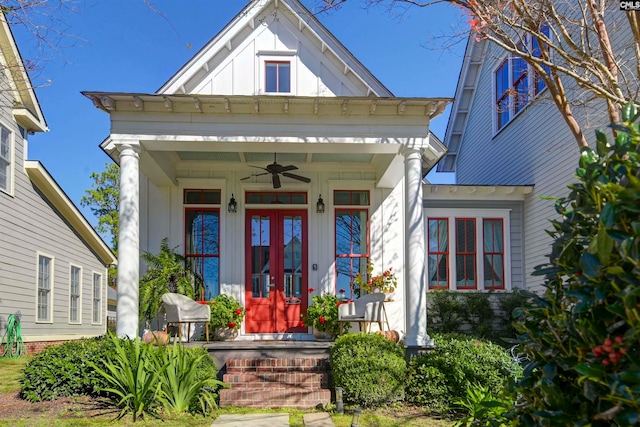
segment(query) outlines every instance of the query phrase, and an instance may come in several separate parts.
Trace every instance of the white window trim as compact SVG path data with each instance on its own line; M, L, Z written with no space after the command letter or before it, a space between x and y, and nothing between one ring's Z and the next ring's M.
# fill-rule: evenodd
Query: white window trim
M54 304L55 264L55 260L54 256L43 252L37 251L36 254L35 295L35 324L53 324L53 315L54 311L53 308ZM48 306L48 319L44 320L38 318L39 309L38 311L39 283L39 261L42 256L50 259L50 288Z
M104 290L104 282L103 278L106 276L101 272L92 271L91 278L91 325L102 325L104 316L104 305L105 301ZM95 320L95 306L94 302L95 282L95 276L100 276L100 289L99 296L100 294L99 315L99 320L97 323Z
M483 219L503 219L504 283L504 289L496 290L491 288L490 292L504 292L512 290L511 266L510 229L510 209L452 209L440 208L432 209L426 208L425 213L425 239L428 248L428 218L448 219L448 237L449 241L448 258L448 274L449 290L458 291L455 279L456 265L456 250L455 222L456 218L475 219L476 245L476 289L461 289L460 292L473 292L484 291L484 271L483 250L484 246L483 231ZM428 268L426 281L428 287Z
M496 85L496 73L506 60L508 69L509 88L510 92L513 88L513 66L514 54L508 54L498 58L497 65L494 66L491 73L492 89L492 94L491 103L493 136L497 135L511 123L537 99L543 93L547 90L546 85L537 95L535 92L535 73L531 65L527 63L527 75L528 97L528 101L517 113L515 110L514 93L508 94L508 101L510 116L509 120L499 129L497 125L498 115L496 107L497 88ZM530 39L529 43L532 43Z
M258 60L256 62L258 69L256 72L257 78L255 92L261 95L286 96L295 96L297 92L297 77L296 79L297 71L297 51L293 50L289 51L285 50L281 51L263 51L265 50L257 52ZM265 84L266 78L266 62L289 62L290 66L290 92L266 92Z
M9 149L10 151L9 156L9 160L10 164L8 177L9 181L8 189L4 189L0 188L0 192L13 196L14 195L15 181L15 172L16 168L15 159L15 149L16 145L15 140L15 132L8 126L3 122L0 121L0 126L6 128L10 135Z
M69 298L68 323L71 324L78 325L82 324L82 301L83 279L83 268L79 265L74 264L70 264L69 269ZM77 306L78 314L78 320L74 322L71 318L71 300L72 292L71 288L72 284L72 271L74 267L79 269L79 289L78 308Z

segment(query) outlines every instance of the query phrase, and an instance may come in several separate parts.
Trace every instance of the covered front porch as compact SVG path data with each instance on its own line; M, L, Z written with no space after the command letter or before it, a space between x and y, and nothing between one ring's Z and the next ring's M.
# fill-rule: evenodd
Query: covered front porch
M111 133L101 146L121 167L117 334L132 337L138 335L138 283L141 267L139 251L155 252L164 237L196 265L203 285L197 290L203 300L221 293L233 295L249 309L238 340L300 340L311 337L307 328L299 325L300 315L310 303L310 295L343 292L351 297L358 297L352 283L356 273L365 273L367 262L373 263L376 273L392 266L399 278L393 304L387 306L390 328L404 332L407 346L424 346L429 339L426 329L426 268L422 186L422 177L446 151L428 132L429 120L443 111L449 99L406 98L167 95L88 92L84 94L111 116Z

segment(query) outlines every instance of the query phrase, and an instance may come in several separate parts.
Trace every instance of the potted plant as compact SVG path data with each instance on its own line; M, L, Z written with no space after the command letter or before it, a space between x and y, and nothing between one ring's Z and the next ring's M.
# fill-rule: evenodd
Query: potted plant
M343 301L335 295L326 293L328 294L316 295L312 296L312 303L308 308L306 312L301 315L302 326L313 327L314 336L319 339L333 339L340 331L340 326L338 320L338 307ZM313 292L313 287L308 291Z
M380 292L387 294L393 293L397 286L397 279L390 266L381 275L373 275L373 265L370 261L367 265L367 276L366 280L357 272L354 282L359 288L367 293Z
M235 339L241 326L241 324L248 309L246 309L232 296L224 294L220 294L208 302L211 310L211 318L209 324L217 340Z

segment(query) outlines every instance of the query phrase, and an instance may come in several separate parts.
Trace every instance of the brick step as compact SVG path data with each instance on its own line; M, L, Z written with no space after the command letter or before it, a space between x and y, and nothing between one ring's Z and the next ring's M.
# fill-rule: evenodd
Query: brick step
M310 389L294 389L290 387L288 388L274 388L246 390L244 389L224 389L220 391L220 407L235 406L242 406L258 408L279 407L287 407L305 409L314 408L319 405L324 406L330 402L331 396L330 390L326 389L308 390Z
M329 384L329 374L320 372L236 372L232 373L227 373L223 375L223 381L235 389L243 388L247 389L256 388L281 387L304 388L328 388Z
M226 373L255 372L325 372L329 371L329 363L327 359L317 358L239 358L235 359L230 359L226 361Z

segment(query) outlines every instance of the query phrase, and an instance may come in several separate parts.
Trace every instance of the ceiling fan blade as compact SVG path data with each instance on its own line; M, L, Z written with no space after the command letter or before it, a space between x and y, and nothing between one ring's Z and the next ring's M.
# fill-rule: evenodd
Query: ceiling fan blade
M272 176L273 188L276 189L281 187L281 183L278 174L272 174Z
M280 172L285 172L293 170L297 170L299 168L293 165L288 165L290 166L285 166L280 168Z
M310 183L311 179L295 174L285 172L281 174L287 177L295 179L306 183Z
M246 177L240 179L240 180L244 180L251 179L249 178L260 176L267 175L270 173L268 172L263 172L265 173L252 174Z
M264 170L265 171L269 172L267 168L261 167L260 166L248 165L250 167Z

